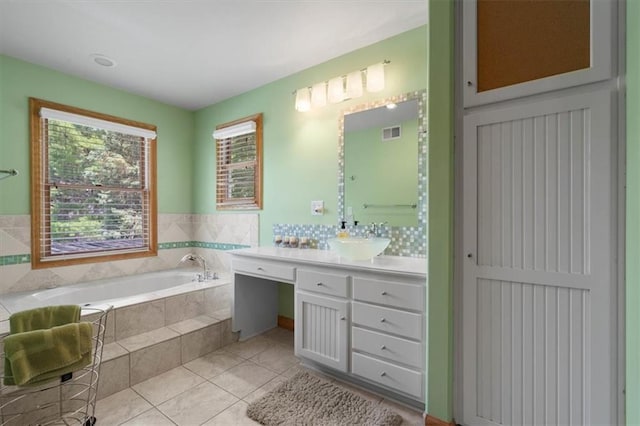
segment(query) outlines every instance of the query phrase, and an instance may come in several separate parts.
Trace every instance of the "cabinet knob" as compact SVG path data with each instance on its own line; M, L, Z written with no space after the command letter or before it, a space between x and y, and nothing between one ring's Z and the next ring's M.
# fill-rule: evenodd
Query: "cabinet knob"
M466 84L468 87L474 86L473 85L472 81L467 81Z
M323 284L322 282L319 282L315 285L320 286L324 285Z
M384 323L385 321L386 323L386 319L384 317L380 319L380 322Z
M382 291L381 294L383 296L387 295L387 292L386 291Z
M386 372L383 371L380 375L382 377L386 376Z
M261 267L258 267L257 270L259 271L263 271L265 270Z
M384 346L383 344L380 349L383 350L387 349L386 348L385 344Z
M344 321L345 319L346 321L346 317L342 316L341 318L340 316L340 320Z

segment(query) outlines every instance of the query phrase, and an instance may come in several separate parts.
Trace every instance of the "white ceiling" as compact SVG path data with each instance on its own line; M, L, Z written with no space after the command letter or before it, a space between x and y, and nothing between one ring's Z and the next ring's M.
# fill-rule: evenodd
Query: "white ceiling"
M144 96L169 104L192 110L213 104L352 51L425 24L427 20L427 0L91 0L0 0L0 53ZM118 66L110 68L101 67L92 60L91 54L103 54L115 60Z

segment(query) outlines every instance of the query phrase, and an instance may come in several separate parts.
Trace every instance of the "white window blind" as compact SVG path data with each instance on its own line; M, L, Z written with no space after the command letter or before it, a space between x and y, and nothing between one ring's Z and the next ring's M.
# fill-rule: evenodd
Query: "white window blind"
M255 199L257 154L255 133L251 133L217 140L217 195L218 205L225 206L236 206L251 202Z
M150 249L153 218L151 204L151 145L156 136L155 131L50 108L40 108L40 153L41 157L40 220L39 257L41 261L122 253L146 251Z

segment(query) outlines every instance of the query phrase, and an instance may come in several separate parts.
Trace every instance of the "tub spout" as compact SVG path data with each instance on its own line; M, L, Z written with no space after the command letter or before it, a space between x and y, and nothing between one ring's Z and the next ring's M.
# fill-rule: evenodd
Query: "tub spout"
M197 254L189 253L181 258L179 264L187 261L196 262L200 264L203 268L203 272L202 276L203 276L206 281L206 279L208 272L206 265L206 260L201 256Z

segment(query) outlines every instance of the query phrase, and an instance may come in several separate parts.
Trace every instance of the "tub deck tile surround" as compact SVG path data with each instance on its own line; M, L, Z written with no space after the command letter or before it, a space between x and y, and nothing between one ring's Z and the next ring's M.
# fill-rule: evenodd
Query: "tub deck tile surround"
M155 376L181 365L181 340L179 336L170 340L164 341L135 351L130 353L130 384L134 385Z

